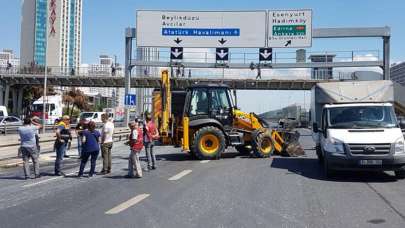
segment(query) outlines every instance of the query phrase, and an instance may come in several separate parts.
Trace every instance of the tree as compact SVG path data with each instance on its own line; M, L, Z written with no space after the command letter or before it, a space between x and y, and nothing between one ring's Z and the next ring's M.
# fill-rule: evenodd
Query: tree
M70 88L72 89L64 93L63 97L63 101L67 106L67 112L70 117L72 117L74 113L74 109L76 108L81 111L84 110L88 110L89 106L88 105L88 98L81 90L74 88Z

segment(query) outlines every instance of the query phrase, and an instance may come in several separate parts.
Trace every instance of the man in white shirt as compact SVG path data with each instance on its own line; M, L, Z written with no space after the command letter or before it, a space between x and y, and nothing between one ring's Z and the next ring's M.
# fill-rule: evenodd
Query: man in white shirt
M101 174L107 174L111 172L111 165L112 161L111 152L113 144L113 140L114 126L113 122L108 119L108 115L104 112L101 116L102 121L104 124L101 131L101 147L103 162L103 168L101 172Z

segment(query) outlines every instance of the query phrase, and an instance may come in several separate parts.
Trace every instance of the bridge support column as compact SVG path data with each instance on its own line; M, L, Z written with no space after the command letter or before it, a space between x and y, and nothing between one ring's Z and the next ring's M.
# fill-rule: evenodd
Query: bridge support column
M12 95L12 113L15 115L19 114L18 113L18 107L16 106L18 106L17 102L18 104L17 99L18 101L17 97L18 98L17 88L13 88L11 89Z
M4 106L8 107L9 95L10 91L10 87L9 85L5 85L5 89L4 100Z
M4 87L1 83L0 85L0 106L3 106L4 104Z
M23 113L23 97L24 87L21 87L18 91L17 107L17 112L18 116L21 116Z

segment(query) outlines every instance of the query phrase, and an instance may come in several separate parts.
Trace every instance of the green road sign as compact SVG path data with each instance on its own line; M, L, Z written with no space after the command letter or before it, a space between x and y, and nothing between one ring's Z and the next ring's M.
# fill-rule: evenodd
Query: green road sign
M272 30L272 35L275 36L305 36L306 34L306 25L273 25Z

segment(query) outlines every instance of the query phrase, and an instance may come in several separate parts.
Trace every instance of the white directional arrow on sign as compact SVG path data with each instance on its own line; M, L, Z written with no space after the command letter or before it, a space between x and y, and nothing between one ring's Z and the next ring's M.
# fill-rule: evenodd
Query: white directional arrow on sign
M217 54L221 59L225 59L223 58L228 55L228 52L226 52L222 49L219 53L218 51Z
M177 48L174 49L176 50L171 52L173 55L174 56L177 58L182 54L182 51L178 51L180 50Z
M268 51L266 48L263 53L260 53L260 55L262 55L264 59L268 59L268 57L273 53L269 52Z

